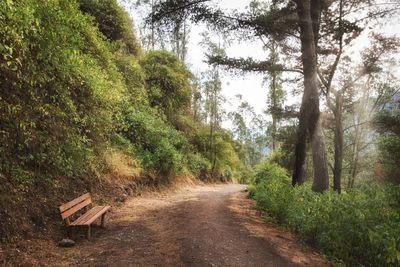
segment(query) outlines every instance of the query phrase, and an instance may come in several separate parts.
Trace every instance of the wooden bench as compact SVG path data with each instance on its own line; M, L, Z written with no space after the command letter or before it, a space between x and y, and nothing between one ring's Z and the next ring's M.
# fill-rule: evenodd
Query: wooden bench
M87 227L87 238L90 239L91 235L91 224L95 222L95 220L101 217L101 226L104 227L105 219L106 212L112 207L108 206L96 206L92 207L92 202L90 194L87 193L69 202L64 204L59 207L62 219L64 220L68 227L78 226L82 226Z

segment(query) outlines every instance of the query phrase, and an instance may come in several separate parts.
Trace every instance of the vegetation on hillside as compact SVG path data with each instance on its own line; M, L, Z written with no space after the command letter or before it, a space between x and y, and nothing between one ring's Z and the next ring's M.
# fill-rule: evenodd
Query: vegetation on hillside
M1 162L0 169L1 216L0 233L3 241L12 238L16 232L13 225L26 221L30 222L29 216L35 217L35 224L43 225L50 218L34 207L31 216L29 210L13 217L13 208L29 201L38 206L45 198L51 202L45 209L54 219L58 216L49 205L55 205L64 196L76 197L73 192L88 190L104 182L104 177L117 176L134 182L145 176L154 185L167 183L174 177L182 175L200 178L229 181L242 179L247 167L240 161L233 136L218 125L215 129L216 138L214 144L209 142L208 124L194 118L191 107L193 76L182 61L173 54L166 51L143 51L133 30L132 22L127 13L116 1L69 0L45 1L24 0L20 1L1 1L0 6L0 75L0 143ZM214 147L215 154L209 155L210 145ZM37 192L46 188L45 193Z

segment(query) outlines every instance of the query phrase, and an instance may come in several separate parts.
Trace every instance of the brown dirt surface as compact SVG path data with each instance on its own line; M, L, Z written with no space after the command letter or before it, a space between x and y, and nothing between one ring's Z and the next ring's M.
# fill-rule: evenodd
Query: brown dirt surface
M77 245L71 248L58 248L55 241L37 240L27 240L23 247L15 247L3 262L4 266L153 266L292 266L330 266L323 258L313 251L305 251L292 234L277 226L262 219L258 212L252 209L253 201L247 198L243 190L246 186L231 184L222 185L195 185L178 190L161 193L150 193L127 200L123 207L115 208L110 214L106 229L94 228L91 241L85 240L82 236L76 235ZM2 262L0 256L0 267Z

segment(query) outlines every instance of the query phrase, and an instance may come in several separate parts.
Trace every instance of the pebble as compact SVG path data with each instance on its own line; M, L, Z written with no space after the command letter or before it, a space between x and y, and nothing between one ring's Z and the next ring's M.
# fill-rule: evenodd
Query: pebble
M61 247L70 247L75 246L76 243L74 243L76 242L70 239L62 239L59 243L58 245Z

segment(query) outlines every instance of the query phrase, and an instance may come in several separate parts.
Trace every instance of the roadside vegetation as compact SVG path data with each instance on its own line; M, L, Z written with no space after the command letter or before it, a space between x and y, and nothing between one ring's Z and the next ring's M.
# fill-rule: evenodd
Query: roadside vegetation
M62 224L54 207L68 199L72 199L87 190L99 193L99 197L136 192L142 186L155 186L166 185L178 177L189 177L213 181L241 181L250 167L244 163L240 155L246 156L246 152L240 154L242 145L236 141L231 133L221 128L219 114L215 109L211 110L198 100L195 105L199 110L194 117L193 96L196 78L175 54L165 51L144 51L133 29L133 23L127 13L116 1L70 0L45 1L24 0L20 1L0 1L0 126L0 179L1 183L0 190L0 234L2 243L11 241L19 236L30 235L33 227L40 232L55 222ZM214 121L210 132L210 116L219 121ZM219 83L218 77L209 82Z
M296 232L300 240L306 244L319 249L332 260L337 263L343 263L347 266L397 266L400 262L398 248L400 241L400 190L399 186L381 184L377 182L352 189L340 194L329 192L323 194L311 192L311 184L307 183L300 187L292 187L290 177L287 170L268 160L259 165L249 189L250 196L256 200L256 208L265 212L265 218L286 226Z

